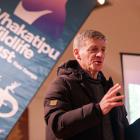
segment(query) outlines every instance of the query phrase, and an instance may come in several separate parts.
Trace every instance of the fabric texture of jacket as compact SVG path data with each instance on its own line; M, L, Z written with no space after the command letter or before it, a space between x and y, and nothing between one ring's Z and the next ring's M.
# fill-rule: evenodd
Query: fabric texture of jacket
M91 98L91 94L96 97L96 93L92 93L87 84L86 79L87 74L82 70L76 60L71 60L66 63L62 65L58 68L58 76L52 83L47 91L44 104L45 106L45 113L46 129L47 133L46 140L103 140L102 129L102 121L103 115L100 108L99 104L94 101L94 98ZM128 122L126 116L127 115L124 106L120 106L122 107L117 107L111 110L110 113L112 127L115 140L125 140L125 129L128 125ZM98 76L98 80L100 80L102 84L104 91L104 95L113 85L112 79L106 80L102 72L99 72Z

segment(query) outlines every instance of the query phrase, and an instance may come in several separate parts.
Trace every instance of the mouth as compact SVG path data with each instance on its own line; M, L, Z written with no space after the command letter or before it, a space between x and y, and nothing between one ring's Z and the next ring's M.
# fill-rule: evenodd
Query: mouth
M95 61L93 62L97 65L100 65L104 62L100 61Z

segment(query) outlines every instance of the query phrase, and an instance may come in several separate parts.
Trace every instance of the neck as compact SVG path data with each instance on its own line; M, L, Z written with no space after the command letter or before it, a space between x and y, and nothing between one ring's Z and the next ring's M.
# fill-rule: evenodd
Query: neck
M96 79L97 79L98 71L94 71L90 69L85 69L85 67L81 65L80 64L79 62L80 67L86 72L88 73L91 78Z
M88 71L87 73L89 74L91 78L96 79L97 79L98 72L92 72Z

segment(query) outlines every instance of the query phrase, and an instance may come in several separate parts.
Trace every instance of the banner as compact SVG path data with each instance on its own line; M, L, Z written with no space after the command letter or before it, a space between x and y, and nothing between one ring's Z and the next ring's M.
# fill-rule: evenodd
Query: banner
M39 88L48 75L54 65L77 32L84 21L90 13L94 8L96 4L96 0L54 0L56 1L48 0L0 0L0 140L5 140L11 130Z

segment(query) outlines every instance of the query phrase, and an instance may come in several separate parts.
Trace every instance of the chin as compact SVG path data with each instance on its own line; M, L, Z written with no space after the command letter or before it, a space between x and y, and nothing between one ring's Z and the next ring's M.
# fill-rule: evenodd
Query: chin
M102 68L97 68L96 71L98 72L102 70Z

